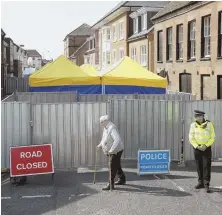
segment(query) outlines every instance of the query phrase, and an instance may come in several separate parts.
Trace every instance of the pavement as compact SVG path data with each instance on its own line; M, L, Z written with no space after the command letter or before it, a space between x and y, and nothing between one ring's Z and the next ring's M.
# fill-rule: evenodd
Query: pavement
M171 167L171 171L169 175L160 174L156 175L138 176L135 168L130 168L125 165L124 169L127 179L127 184L123 186L118 186L114 191L102 191L101 188L107 183L108 177L107 169L99 169L96 176L96 184L93 184L93 171L88 169L82 169L66 171L56 171L53 181L51 175L29 176L27 182L24 186L14 187L9 183L9 179L5 179L2 183L1 190L1 214L6 215L68 215L72 214L77 215L154 215L188 215L222 215L222 165L216 164L212 169L211 193L207 194L203 189L197 191L193 188L197 181L196 172L193 167L186 168L174 166Z

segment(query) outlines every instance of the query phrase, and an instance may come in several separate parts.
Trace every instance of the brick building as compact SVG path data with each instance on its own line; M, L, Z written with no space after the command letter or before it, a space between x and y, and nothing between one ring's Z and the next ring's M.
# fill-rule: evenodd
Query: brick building
M177 90L190 93L196 94L198 99L222 99L222 18L222 2L186 1L179 2L177 1L172 1L162 10L153 17L151 19L154 24L154 38L155 44L154 49L155 65L154 70L158 73L165 70L169 78L169 84L168 89L173 91Z

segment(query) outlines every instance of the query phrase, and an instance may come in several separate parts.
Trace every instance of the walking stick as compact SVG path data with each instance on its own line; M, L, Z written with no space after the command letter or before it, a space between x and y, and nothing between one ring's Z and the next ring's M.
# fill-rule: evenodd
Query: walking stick
M96 153L95 162L94 175L94 179L93 183L95 184L96 176L96 166L98 154L97 151L98 151L96 147Z
M112 187L111 178L111 155L109 155L109 175L110 187L110 191L112 191Z

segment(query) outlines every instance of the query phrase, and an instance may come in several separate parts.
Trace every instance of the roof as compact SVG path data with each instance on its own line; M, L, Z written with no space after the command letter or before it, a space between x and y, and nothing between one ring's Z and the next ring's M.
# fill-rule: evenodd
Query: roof
M172 1L168 4L154 16L150 19L153 20L154 20L161 17L173 12L178 10L191 4L195 4L199 2L191 1Z
M4 37L6 34L3 30L4 29L1 29L1 33Z
M153 26L147 30L144 30L138 33L134 34L130 37L129 36L128 41L136 39L138 39L145 36L149 33L154 29L154 26Z
M92 27L87 24L85 23L83 24L68 34L66 36L64 39L64 40L69 36L88 36L92 35L93 30L90 28Z
M26 50L27 52L28 57L41 57L41 56L37 50Z
M105 15L98 21L91 27L93 27L98 24L98 23L102 21L107 17L111 15L111 14L115 12L122 7L136 7L140 8L144 6L149 7L159 7L161 8L167 4L163 2L165 1L160 2L156 1L121 1L121 2L117 4L114 8Z

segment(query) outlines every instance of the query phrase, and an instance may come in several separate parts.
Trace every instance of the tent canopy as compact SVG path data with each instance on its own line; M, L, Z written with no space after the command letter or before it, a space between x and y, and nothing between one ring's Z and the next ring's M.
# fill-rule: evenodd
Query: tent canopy
M49 66L52 62L50 62L48 63L42 67L38 70L37 70L30 75L31 76L33 76L39 73L45 68Z
M44 92L63 91L77 91L84 94L93 93L100 93L101 85L100 77L95 75L90 75L78 66L74 64L64 56L59 56L55 61L50 63L46 65L36 73L29 77L29 84L32 91Z
M99 76L97 73L97 71L94 67L89 64L84 64L80 66L87 74L94 76Z
M121 93L125 94L134 93L163 94L166 92L167 82L167 80L147 70L143 67L128 57L124 57L122 60L111 69L102 75L102 85L105 85L105 93Z

